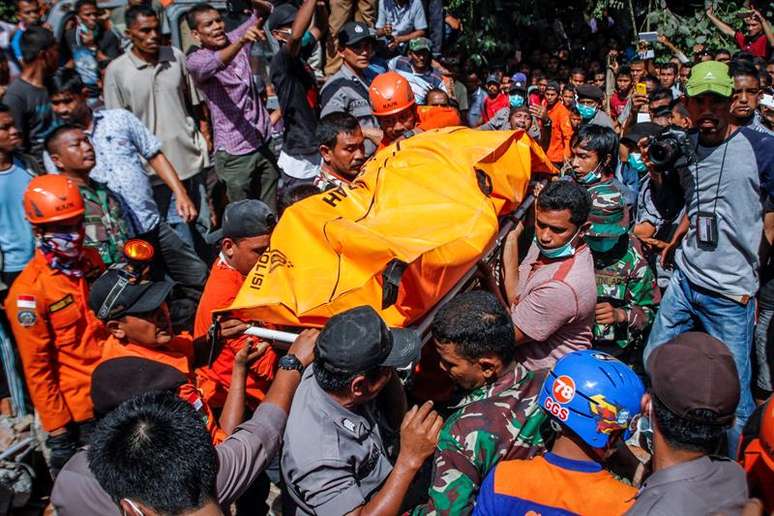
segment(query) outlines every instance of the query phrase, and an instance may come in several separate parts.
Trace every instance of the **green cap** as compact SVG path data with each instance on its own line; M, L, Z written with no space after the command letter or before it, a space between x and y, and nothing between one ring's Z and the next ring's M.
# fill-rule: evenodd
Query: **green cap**
M729 74L729 69L726 64L716 61L705 61L694 66L686 86L688 96L696 96L706 92L712 92L724 97L731 97L733 89L733 80Z
M409 50L413 52L417 52L423 50L431 51L431 47L432 43L431 40L425 37L419 37L411 40L408 46Z

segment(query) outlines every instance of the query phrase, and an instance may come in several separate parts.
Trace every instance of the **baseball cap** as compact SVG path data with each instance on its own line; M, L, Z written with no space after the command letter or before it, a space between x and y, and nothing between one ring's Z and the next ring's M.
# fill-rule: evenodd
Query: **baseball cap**
M527 83L527 76L523 73L519 72L514 74L510 77L512 82L517 82L525 84Z
M604 94L602 90L598 87L594 85L590 84L582 84L577 87L577 92L578 98L589 98L600 102L603 100Z
M485 84L495 83L499 84L501 82L496 74L489 74L486 79Z
M90 290L88 305L100 320L106 321L118 319L126 315L147 313L158 309L166 299L174 285L172 281L142 281L133 284L128 277L117 269L109 269L95 281Z
M268 29L272 30L283 26L290 25L294 22L298 11L296 7L291 4L287 3L275 7L269 17L266 23Z
M586 236L602 238L618 237L627 232L627 227L626 206L622 193L616 188L603 185L594 189L594 193L592 196L592 205L588 219L591 224Z
M239 238L253 237L267 234L271 232L276 224L276 217L273 211L264 202L254 199L246 199L227 204L225 209L221 228L206 235L206 242L214 244L226 237L234 239Z
M431 51L432 44L431 40L425 37L419 37L413 39L409 42L408 49L413 52L417 52L422 50Z
M628 143L636 146L640 139L657 135L661 133L665 128L653 122L642 122L634 125L625 133L621 139L621 143Z
M718 424L728 424L733 421L740 396L740 383L734 359L729 349L724 343L709 335L701 332L688 332L680 335L653 350L647 360L646 369L650 379L652 392L671 412L685 419L691 419L690 412L697 409L707 409L716 413Z
M556 92L560 92L560 86L558 82L554 80L552 80L547 83L546 90L555 90Z
M352 21L345 24L338 32L338 39L340 44L346 47L348 46L352 46L366 39L375 38L375 34L365 23Z
M733 80L729 74L729 69L727 65L723 63L715 61L705 61L696 65L692 68L690 76L686 84L686 90L689 97L699 95L706 92L712 92L724 97L730 97L733 90Z
M108 359L93 370L91 381L91 396L95 413L99 415L107 414L125 401L137 395L152 391L176 391L180 386L190 382L177 368L160 362L140 357L131 357L127 356Z
M329 320L318 337L315 350L316 359L328 370L335 373L354 373L369 370L378 366L402 368L407 366L419 357L421 346L421 339L415 331L408 329L388 328L377 312L371 306L360 306L338 314Z

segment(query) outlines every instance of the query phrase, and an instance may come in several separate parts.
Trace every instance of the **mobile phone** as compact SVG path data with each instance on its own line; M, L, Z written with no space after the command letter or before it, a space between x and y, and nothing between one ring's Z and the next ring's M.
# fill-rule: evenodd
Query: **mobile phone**
M760 102L761 106L765 107L769 109L774 109L774 95L770 94L764 94L762 97Z
M658 33L656 32L640 32L639 34L638 32L639 40L642 41L657 41L658 39Z
M643 82L639 82L635 84L635 92L639 95L647 95L647 91L646 84Z

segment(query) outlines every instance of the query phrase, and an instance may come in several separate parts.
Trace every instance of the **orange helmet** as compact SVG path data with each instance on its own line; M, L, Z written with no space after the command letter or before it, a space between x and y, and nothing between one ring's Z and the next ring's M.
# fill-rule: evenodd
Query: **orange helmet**
M385 116L392 115L410 107L416 104L413 92L406 78L394 71L389 71L374 78L369 89L369 95L374 115L379 116Z
M35 177L31 180L24 194L23 203L26 217L31 224L40 224L54 222L68 219L83 214L85 210L83 201L78 188L71 179L60 175L43 175Z

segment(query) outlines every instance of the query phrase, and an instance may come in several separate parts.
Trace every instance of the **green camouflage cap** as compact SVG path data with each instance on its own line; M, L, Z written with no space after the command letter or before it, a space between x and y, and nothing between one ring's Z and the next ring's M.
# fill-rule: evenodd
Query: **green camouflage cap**
M592 201L592 205L588 220L592 224L586 236L595 237L618 237L627 232L628 223L624 198L620 190L609 180L600 184L590 187L589 191Z
M729 68L726 64L716 61L705 61L694 66L686 85L687 96L691 97L699 95L703 93L710 92L717 94L724 97L730 97L733 91L733 80L730 76L729 72Z
M431 40L425 37L417 37L410 41L408 46L409 50L413 52L417 52L423 50L431 51L432 44Z

